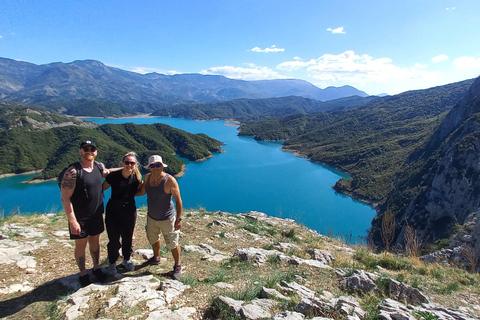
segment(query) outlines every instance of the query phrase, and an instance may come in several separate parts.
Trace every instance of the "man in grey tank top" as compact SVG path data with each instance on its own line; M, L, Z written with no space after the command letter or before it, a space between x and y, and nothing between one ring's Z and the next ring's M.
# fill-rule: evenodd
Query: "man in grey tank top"
M167 248L171 250L174 259L173 278L178 279L181 274L180 256L179 233L181 227L183 206L179 187L175 178L162 170L167 166L160 155L153 155L149 157L148 164L145 168L152 171L146 175L145 182L142 186L137 195L147 194L147 238L152 246L154 254L152 258L147 261L147 264L156 265L160 263L161 234L163 236ZM175 206L172 200L172 196L175 201Z

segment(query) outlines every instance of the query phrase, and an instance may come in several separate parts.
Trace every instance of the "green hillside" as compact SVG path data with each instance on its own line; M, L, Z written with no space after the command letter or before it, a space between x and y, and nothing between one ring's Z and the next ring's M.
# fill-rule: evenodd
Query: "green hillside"
M389 97L378 98L365 105L343 111L334 111L305 115L294 115L277 119L244 124L240 125L240 135L251 135L260 140L285 140L283 149L299 152L313 161L323 163L343 171L351 175L352 179L341 179L335 186L336 190L370 201L382 201L392 188L393 179L406 158L416 149L424 145L441 122L445 115L466 92L473 79L424 90L412 91Z
M149 156L153 154L161 154L169 165L167 171L172 174L180 173L184 162L178 156L194 161L204 159L212 155L212 152L220 152L222 143L203 134L191 134L164 124L142 125L136 125L131 123L118 125L108 124L99 126L84 121L72 126L69 118L46 111L41 108L30 108L26 119L26 107L10 104L9 106L0 108L0 122L4 130L0 130L0 151L3 160L0 166L0 174L9 173L20 173L35 170L44 170L36 178L47 179L56 177L63 167L79 159L78 148L80 142L88 139L96 141L99 151L97 159L105 163L107 167L118 167L124 154L131 150L137 152L140 163L146 163ZM31 113L36 117L35 121L31 121Z

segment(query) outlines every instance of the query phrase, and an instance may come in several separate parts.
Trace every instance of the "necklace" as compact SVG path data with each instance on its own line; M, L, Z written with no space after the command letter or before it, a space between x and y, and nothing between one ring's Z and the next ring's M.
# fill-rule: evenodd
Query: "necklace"
M161 176L160 174L158 177L153 177L153 174L152 176L154 179L154 184L158 184L158 180L162 177Z

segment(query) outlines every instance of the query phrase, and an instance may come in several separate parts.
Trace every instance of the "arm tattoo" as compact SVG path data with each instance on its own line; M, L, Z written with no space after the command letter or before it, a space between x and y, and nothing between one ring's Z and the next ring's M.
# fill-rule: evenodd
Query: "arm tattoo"
M62 179L61 186L61 187L67 189L74 189L76 184L77 172L77 171L73 166L66 170Z

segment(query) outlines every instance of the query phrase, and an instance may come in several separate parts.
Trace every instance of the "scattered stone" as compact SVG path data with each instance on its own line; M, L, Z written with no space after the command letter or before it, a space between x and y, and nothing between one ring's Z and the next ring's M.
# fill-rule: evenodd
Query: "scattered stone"
M277 242L279 243L275 243L274 246L276 249L282 252L287 252L294 249L298 249L298 246L294 244L290 243L289 243Z
M50 233L55 236L55 237L69 239L69 235L70 235L68 231L54 231Z
M190 252L198 252L204 254L202 258L201 257L202 260L215 261L220 261L224 260L229 259L229 256L225 253L215 249L211 246L210 245L201 243L200 245L187 245L184 247L185 251Z
M16 236L20 236L27 239L37 238L41 238L43 237L43 233L32 227L26 226L19 226L15 224L11 223L13 224L6 224L0 229L4 231L15 234Z
M242 248L240 249L236 249L233 255L233 258L237 258L241 261L247 261L253 259L255 259L256 264L261 264L267 261L267 257L270 256L275 255L280 256L283 254L279 251L275 250L270 250L254 248Z
M341 280L339 286L342 290L346 290L366 292L373 292L377 294L381 294L381 292L376 285L375 281L379 278L377 275L367 272L363 270L355 270L353 275L345 278Z
M321 300L314 297L312 298L302 298L302 299L299 304L295 307L295 311L303 314L307 317L311 317L320 314L324 314L329 313L333 311L333 307L329 304Z
M235 287L234 285L223 282L218 282L214 284L217 287L223 289L234 289Z
M287 283L286 281L282 281L282 282L278 284L281 289L282 290L286 292L292 292L303 298L313 298L315 295L315 291L311 290L306 287L295 282L293 282Z
M167 309L168 310L157 311L151 312L148 317L147 320L181 320L194 319L193 317L196 311L196 309L191 307L185 307L187 308L183 308L172 311Z
M324 250L316 249L311 248L306 252L310 254L313 260L317 260L323 263L328 265L333 263L335 260L334 256L329 252Z
M307 280L307 279L304 278L298 275L295 275L294 277L296 282L301 284L305 284Z
M244 301L239 300L235 300L231 298L224 296L219 296L214 299L213 304L216 307L221 310L223 309L227 309L235 313L239 313L241 309L244 302Z
M240 314L243 319L252 320L259 320L272 317L271 316L271 315L268 311L261 307L257 305L253 304L248 304L244 306L243 305L240 311Z
M271 319L272 320L301 320L305 319L305 316L302 314L297 312L287 311L283 311L285 312L278 313L274 315Z
M262 288L260 292L260 297L262 298L273 299L290 300L292 299L282 294L276 290L274 289L263 287Z
M363 318L365 317L367 313L362 309L361 309L360 305L356 299L352 296L342 296L336 299L332 299L330 302L339 313L345 316L351 315L352 316L359 318Z
M215 220L213 221L206 226L209 227L216 226L225 227L234 227L236 226L232 223L227 222L225 221L219 220Z
M449 320L478 320L478 318L474 317L467 313L460 310L457 310L432 303L425 303L417 307L411 306L407 306L397 301L390 299L384 299L379 306L379 319L388 320L396 320L400 319L411 320L416 320L419 312L424 313L436 318L436 319Z
M143 257L146 260L151 259L149 258L153 257L153 250L151 249L139 249L134 252L134 255L139 255Z
M387 284L387 292L386 292L389 296L401 301L405 301L409 304L414 305L419 305L423 303L428 303L430 302L429 298L425 295L419 290L403 283L397 281L393 279L388 279Z

